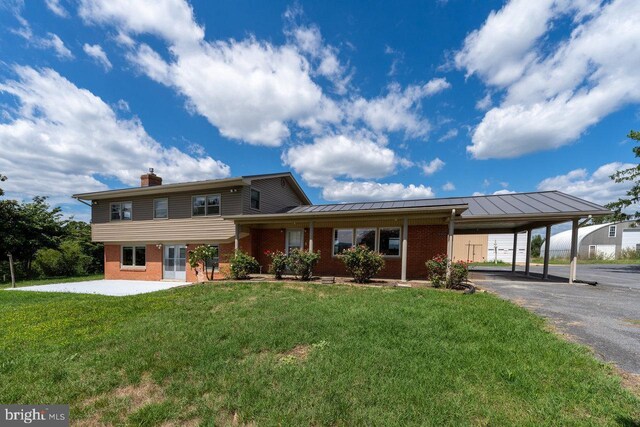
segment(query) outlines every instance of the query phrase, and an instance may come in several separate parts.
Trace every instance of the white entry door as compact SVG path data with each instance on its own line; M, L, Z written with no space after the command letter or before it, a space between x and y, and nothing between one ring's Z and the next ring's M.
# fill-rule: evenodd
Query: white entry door
M164 279L179 280L186 280L186 245L164 245L163 276Z

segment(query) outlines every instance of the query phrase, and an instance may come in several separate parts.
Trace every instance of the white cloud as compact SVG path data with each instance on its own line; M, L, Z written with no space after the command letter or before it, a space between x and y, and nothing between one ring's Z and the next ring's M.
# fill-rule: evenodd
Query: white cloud
M640 64L640 28L637 24L637 18L640 14L640 2L633 0L615 0L607 2L553 0L535 1L512 0L500 11L491 15L481 29L469 35L462 50L456 57L458 66L466 69L468 75L476 74L487 84L505 90L505 95L501 104L488 111L472 135L472 145L467 149L475 158L509 158L536 151L560 147L577 139L590 127L623 106L640 102L640 80L636 77ZM573 29L569 37L549 48L541 41L551 30L558 19L572 17Z
M91 45L86 43L82 46L85 53L95 59L98 63L102 65L107 72L112 68L112 65L103 49L99 44Z
M458 129L457 128L453 128L449 130L443 135L438 139L438 142L443 142L457 137L459 133Z
M493 195L498 195L513 194L517 192L506 189L501 189L503 190L498 190L493 193Z
M12 154L0 157L0 170L10 178L3 187L14 196L29 197L37 194L54 196L54 200L68 201L71 194L80 192L107 189L106 185L100 181L101 177L114 178L127 185L138 186L140 174L153 166L167 182L175 182L228 176L230 171L228 166L209 157L192 157L173 147L165 147L148 135L138 119L124 120L119 118L110 106L88 90L79 88L52 69L37 70L30 67L18 67L14 70L19 78L0 83L0 91L15 97L21 107L12 114L12 119L0 124L0 152Z
M411 184L407 186L400 183L381 183L368 181L362 182L350 182L334 181L323 187L322 196L326 201L338 201L342 202L355 201L375 201L405 199L410 199L433 198L434 194L431 188L423 185L415 185Z
M55 14L61 17L68 17L69 15L65 8L60 4L60 0L45 0L45 3L48 8Z
M476 109L481 111L485 111L491 108L493 102L490 94L488 92L484 97L476 102L475 107Z
M423 173L428 176L433 174L437 172L442 169L445 165L445 162L438 158L436 158L431 161L430 162L423 165L422 166Z
M629 182L617 183L609 177L619 170L637 166L638 165L628 163L614 162L600 166L596 171L591 174L585 169L576 169L571 171L566 174L545 179L538 184L537 189L541 191L553 190L557 190L603 205L610 202L617 201L619 197L623 197L633 184Z
M294 146L290 148L283 154L282 159L285 164L291 167L302 176L304 180L313 186L320 186L332 181L338 177L345 177L353 179L372 179L385 177L393 173L399 165L403 164L404 160L398 157L394 151L365 137L360 136L350 137L342 135L317 138L313 143Z
M19 15L16 15L16 19L20 22L21 28L10 30L15 34L23 38L31 45L40 49L51 49L55 51L57 57L61 59L70 59L75 58L73 54L65 45L58 35L48 32L46 37L41 37L34 34L29 23Z
M447 191L454 191L456 187L455 186L452 182L447 182L442 186L442 190Z
M475 197L480 196L484 196L485 194L486 193L478 192L477 191L475 192L471 195Z

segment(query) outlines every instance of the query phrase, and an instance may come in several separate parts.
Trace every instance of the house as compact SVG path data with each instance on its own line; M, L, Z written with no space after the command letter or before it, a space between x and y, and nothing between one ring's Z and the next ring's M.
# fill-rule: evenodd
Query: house
M490 262L499 261L507 263L511 263L513 259L513 246L514 238L513 234L495 233L493 234L484 234L460 236L454 239L453 260L458 261L483 262ZM516 263L522 264L526 262L526 242L528 238L526 231L519 234L517 238L516 257Z
M640 250L640 228L636 228L636 221L623 221L625 222L599 224L582 227L578 230L578 257L582 259L595 258L605 258L612 259L619 258L623 249ZM551 258L569 258L570 250L571 230L567 230L551 236L549 250ZM546 241L542 246L541 251L545 251Z
M380 276L402 280L424 278L426 260L438 254L453 254L454 236L493 233L511 233L518 241L517 234L537 227L578 220L589 215L607 215L609 211L598 205L556 191L472 197L313 205L290 172L162 185L162 179L151 171L141 175L141 187L80 194L73 195L76 199L90 205L92 212L92 240L105 244L105 278L112 279L197 281L198 277L186 262L188 252L201 244L216 245L219 250L219 261L216 266L216 277L230 254L238 247L257 259L264 273L270 263L265 251L289 251L294 248L321 251L321 259L313 273L320 275L342 276L347 274L338 256L342 250L353 245L365 245L383 254L387 264Z

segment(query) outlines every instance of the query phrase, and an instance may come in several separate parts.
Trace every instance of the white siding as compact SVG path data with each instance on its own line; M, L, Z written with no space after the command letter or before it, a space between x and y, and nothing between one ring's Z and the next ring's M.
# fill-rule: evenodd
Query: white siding
M622 244L622 249L630 249L635 250L638 244L640 246L640 229L628 229L623 231Z
M495 260L495 255L494 248L497 244L497 256L498 260L508 263L512 263L513 251L513 234L488 234L487 253L486 261L491 262ZM526 248L527 232L518 234L517 245L516 263L522 263L526 262Z

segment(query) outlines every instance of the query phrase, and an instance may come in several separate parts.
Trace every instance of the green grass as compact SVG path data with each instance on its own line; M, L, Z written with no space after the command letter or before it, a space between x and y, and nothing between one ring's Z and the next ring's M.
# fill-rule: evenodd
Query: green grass
M65 277L50 278L42 279L24 280L16 282L16 287L22 287L29 286L42 285L56 283L66 283L83 281L94 280L100 280L104 279L104 274L97 274L96 275ZM8 283L0 283L0 289L12 287L10 282Z
M542 319L523 309L488 294L467 295L430 289L247 283L198 285L138 296L118 297L52 293L0 292L0 403L70 403L72 421L97 424L157 425L161 423L219 425L253 423L257 425L603 425L635 425L640 419L640 401L622 387L613 369L595 360L585 348L562 340L547 330Z
M486 262L474 262L469 264L470 267L476 266L497 267L502 267L511 266L511 263L506 263L502 261L498 261L497 263L488 261L484 261Z

